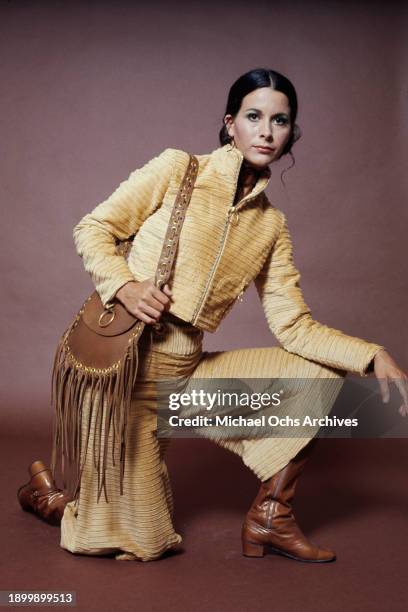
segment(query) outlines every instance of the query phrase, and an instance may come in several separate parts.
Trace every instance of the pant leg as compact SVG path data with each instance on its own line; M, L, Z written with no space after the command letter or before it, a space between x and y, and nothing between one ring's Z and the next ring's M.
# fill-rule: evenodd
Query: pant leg
M139 559L145 561L159 558L165 550L175 547L183 540L172 525L173 501L169 477L164 459L164 453L169 441L164 438L157 438L157 399L155 381L178 376L196 378L315 377L332 378L337 384L333 386L333 397L339 392L342 376L339 372L313 363L279 348L243 349L213 353L202 353L201 346L203 333L191 326L179 327L178 324L167 323L167 330L163 337L154 337L151 347L145 339L140 343L141 355L137 383L134 391L129 426L130 437L126 449L126 462L123 497L119 493L119 472L108 462L106 477L109 499L107 504L103 496L96 502L96 473L92 461L92 452L87 453L78 502L67 504L61 524L61 547L73 552L92 555L115 553L117 559ZM216 440L219 445L240 455L246 465L264 480L283 467L308 442L308 438L295 439L266 438L262 439ZM86 400L83 407L83 440L86 433L86 427L91 408ZM296 393L292 406L306 406L301 393ZM88 450L92 447L94 429L92 425Z
M165 451L169 443L168 439L157 437L157 398L156 383L158 379L191 374L200 359L202 332L189 326L184 329L175 325L168 325L165 337L151 335L152 328L148 328L139 344L139 364L137 381L132 393L132 403L129 417L123 488L124 495L120 495L119 480L119 447L116 451L116 467L108 460L106 475L108 503L102 494L97 503L97 474L93 462L92 452L95 430L95 419L89 399L89 392L84 398L82 421L82 439L86 440L86 430L89 418L91 419L89 446L81 449L81 457L86 452L86 461L81 480L78 501L67 503L61 523L61 547L73 553L97 555L114 553L117 560L137 560L147 561L159 558L166 550L177 547L182 541L181 535L176 532L173 525L173 499L170 481L165 460ZM108 445L108 457L112 456L112 431Z
M106 476L108 503L103 496L96 502L97 490L97 480L91 452L92 446L88 449L86 462L81 481L80 495L77 503L71 502L66 507L61 526L61 546L72 552L91 555L106 554L119 551L130 553L142 560L152 560L162 555L164 551L181 542L181 536L175 532L172 522L173 504L167 470L164 460L165 440L158 440L156 436L156 424L150 407L154 400L148 398L148 392L141 386L139 393L132 401L131 415L128 424L129 437L127 446L123 495L120 496L118 462L115 468L108 462ZM93 443L94 422L92 420L90 444Z
M346 371L336 370L293 354L280 347L266 347L202 353L202 358L190 379L190 385L197 379L245 378L276 379L276 391L281 384L285 388L290 379L291 390L289 399L285 402L285 414L302 419L312 411L321 418L329 413L344 382ZM220 446L238 454L246 465L262 480L267 480L285 466L314 436L318 430L317 426L313 434L307 435L308 429L299 437L266 437L233 439L213 437L211 428L203 428L200 433ZM321 381L316 379L326 379Z

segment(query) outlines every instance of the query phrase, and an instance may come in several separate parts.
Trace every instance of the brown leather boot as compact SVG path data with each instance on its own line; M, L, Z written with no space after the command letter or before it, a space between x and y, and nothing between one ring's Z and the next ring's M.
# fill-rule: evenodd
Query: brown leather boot
M262 482L260 489L245 519L242 529L242 537L243 555L253 557L262 557L267 546L274 552L299 561L314 562L327 562L336 560L335 553L329 550L320 549L315 545L308 541L296 523L291 506L298 477L301 473L313 447L318 439L314 438L281 470L267 481Z
M42 461L38 460L32 463L28 469L31 478L29 482L23 485L18 489L17 494L18 499L23 510L35 513L47 522L53 525L60 525L66 504L71 500L62 490L57 488L50 469L46 468Z

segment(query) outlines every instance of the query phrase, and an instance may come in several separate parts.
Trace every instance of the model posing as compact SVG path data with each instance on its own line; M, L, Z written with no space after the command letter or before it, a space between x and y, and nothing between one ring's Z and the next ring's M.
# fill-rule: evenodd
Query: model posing
M119 493L119 472L110 463L105 474L110 498L97 500L97 478L90 451L87 455L78 497L71 501L55 488L51 474L42 465L34 464L32 481L19 492L21 500L45 518L61 519L61 546L72 552L92 555L114 553L119 560L152 560L180 545L181 537L173 528L173 499L164 456L169 440L157 436L157 400L155 381L173 377L208 378L329 379L321 413L327 414L348 370L364 376L373 370L379 381L384 402L389 396L388 381L394 381L402 395L401 416L408 415L407 377L382 346L345 334L314 321L299 286L300 275L293 262L291 241L285 215L269 202L264 192L271 175L269 165L290 152L300 133L296 122L298 97L290 80L273 70L255 69L241 76L231 88L220 136L220 146L209 154L197 155L199 163L198 175L183 226L171 282L160 290L154 285L154 275L172 205L188 161L187 152L169 148L130 175L109 198L84 217L74 229L75 244L104 304L116 299L123 303L129 312L148 324L140 341L138 378L133 393L123 494ZM312 544L298 528L291 508L296 485L316 437L218 439L214 442L240 455L244 463L261 479L260 489L242 524L243 554L260 557L269 549L297 560L315 562L334 561L335 553ZM282 347L240 349L211 353L202 351L203 332L214 331L250 282L254 281L271 330ZM83 440L90 425L90 446L95 442L95 411L85 393L82 415ZM115 239L124 240L136 233L128 261L115 252ZM300 392L291 399L294 412L310 407L311 397ZM106 441L110 452L117 453L111 434Z

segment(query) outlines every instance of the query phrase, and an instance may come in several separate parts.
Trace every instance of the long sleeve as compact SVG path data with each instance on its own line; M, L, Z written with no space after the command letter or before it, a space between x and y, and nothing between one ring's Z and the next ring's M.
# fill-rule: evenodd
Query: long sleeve
M90 275L104 305L112 299L120 287L134 278L124 257L116 253L115 238L124 240L135 233L146 219L159 206L168 187L174 166L176 150L168 148L141 168L132 172L126 180L122 182L110 197L98 205L74 227L73 234L76 250L82 259L85 269Z
M310 310L305 302L299 285L300 275L294 264L292 243L285 215L280 211L282 215L282 223L280 233L261 271L255 280L255 285L263 307L270 329L284 348L290 352L331 367L358 373L362 376L367 376L367 368L376 353L384 347L343 333L313 320Z

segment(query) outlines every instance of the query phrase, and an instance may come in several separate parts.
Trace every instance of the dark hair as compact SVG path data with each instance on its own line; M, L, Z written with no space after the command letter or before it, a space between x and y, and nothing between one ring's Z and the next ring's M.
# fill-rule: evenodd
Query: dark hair
M260 68L256 68L245 73L236 80L230 89L225 112L223 116L230 113L233 117L239 112L243 98L248 94L257 89L263 87L269 87L286 95L289 102L292 129L290 137L283 150L282 155L287 153L291 155L294 164L294 159L291 149L293 145L301 136L301 131L299 127L296 123L298 108L298 104L296 91L290 80L279 72L270 69ZM219 140L222 146L231 142L232 140L227 131L224 121L223 125L219 133Z

